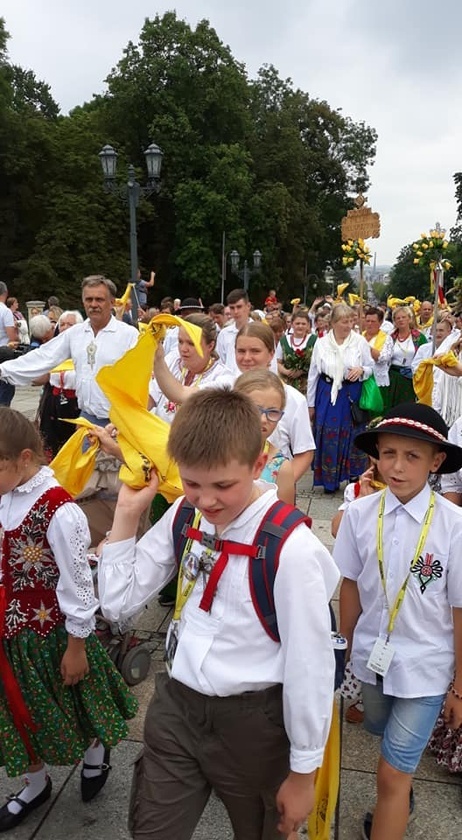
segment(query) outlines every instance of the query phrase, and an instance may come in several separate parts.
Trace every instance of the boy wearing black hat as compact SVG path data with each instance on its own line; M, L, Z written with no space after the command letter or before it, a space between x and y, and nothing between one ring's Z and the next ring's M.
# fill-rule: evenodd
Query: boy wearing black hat
M349 639L353 671L362 682L366 730L383 737L377 775L377 802L374 814L366 814L362 835L365 840L402 840L413 804L412 779L443 703L445 720L454 730L462 724L462 564L459 559L462 534L462 511L430 489L427 481L429 473L451 473L462 467L462 448L448 442L446 424L432 408L421 404L409 403L393 407L373 429L356 436L355 445L375 458L388 489L353 502L344 515L337 538L334 557L344 578L340 596L340 630Z

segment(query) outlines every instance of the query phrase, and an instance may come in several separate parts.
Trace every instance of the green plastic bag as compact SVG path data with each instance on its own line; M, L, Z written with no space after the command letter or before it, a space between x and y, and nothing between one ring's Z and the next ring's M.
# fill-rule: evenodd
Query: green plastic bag
M360 407L370 412L375 415L380 415L383 411L384 407L383 398L379 387L376 382L374 375L372 374L369 378L362 383L361 395L359 402Z

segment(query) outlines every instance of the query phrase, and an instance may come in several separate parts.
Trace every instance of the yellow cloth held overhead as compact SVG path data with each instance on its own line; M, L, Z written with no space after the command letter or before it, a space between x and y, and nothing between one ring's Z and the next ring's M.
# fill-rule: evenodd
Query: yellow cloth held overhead
M315 784L315 802L313 810L307 821L308 835L311 840L329 840L331 835L330 828L338 798L340 769L340 735L339 712L337 703L334 699L332 720L328 738L325 749L322 766L318 769Z
M353 293L349 293L348 296L348 303L350 307L354 306L357 303L361 303L361 297L358 295Z
M301 300L300 298L295 298L290 301L291 305L296 306L299 304L300 304Z
M135 284L129 281L125 290L123 294L120 298L115 298L114 306L117 307L125 306L129 300L132 288Z
M458 363L458 359L452 351L450 351L441 355L422 360L417 369L413 377L413 385L418 401L431 406L432 402L433 378L433 372L434 366L444 366L453 367Z
M337 285L337 298L341 298L341 297L346 290L350 284L348 283L345 283Z
M202 332L200 328L175 316L161 313L152 319L147 330L140 337L136 345L114 364L102 368L95 378L111 403L109 418L118 430L118 440L124 459L119 475L120 479L131 487L140 488L148 484L151 466L155 468L159 476L159 492L171 503L183 492L177 465L167 454L167 443L170 425L146 410L148 391L156 349L164 334L166 326L175 325L181 326L191 338L198 353L203 354L201 343Z
M155 468L159 475L159 490L170 503L183 493L177 465L167 456L167 443L170 426L159 418L147 411L148 388L153 366L155 352L167 326L175 325L180 326L187 332L199 354L203 356L201 341L202 329L170 314L161 314L154 317L134 347L129 350L114 364L103 367L96 375L96 380L111 403L109 415L111 422L118 428L118 442L125 460L118 475L122 481L137 489L148 484L151 467ZM78 495L84 488L94 468L99 442L92 444L86 452L82 452L83 439L93 425L82 418L73 421L81 426L67 442L50 465L59 481L72 495Z
M403 299L398 298L390 295L387 299L387 307L393 309L399 306L411 306L411 307L415 305L416 299L414 296L409 296ZM420 302L419 307L420 309Z

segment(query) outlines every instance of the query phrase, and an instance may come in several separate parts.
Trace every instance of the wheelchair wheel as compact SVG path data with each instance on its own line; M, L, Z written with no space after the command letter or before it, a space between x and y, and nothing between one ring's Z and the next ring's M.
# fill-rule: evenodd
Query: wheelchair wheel
M138 684L144 680L147 676L149 671L151 659L150 653L146 647L142 645L136 645L128 650L124 656L120 664L120 671L127 684L133 686Z

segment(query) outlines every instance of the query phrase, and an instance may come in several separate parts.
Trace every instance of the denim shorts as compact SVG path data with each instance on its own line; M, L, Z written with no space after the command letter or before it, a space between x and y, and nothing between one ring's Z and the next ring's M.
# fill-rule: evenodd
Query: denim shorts
M365 716L364 727L369 733L382 736L381 755L394 768L404 773L411 774L415 772L430 737L445 698L447 694L414 698L397 698L383 693L383 682L378 681L376 685L362 683L362 690Z

